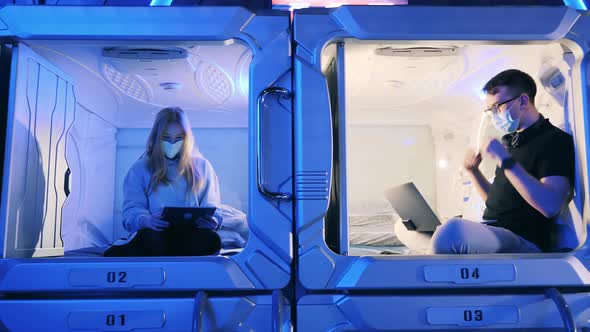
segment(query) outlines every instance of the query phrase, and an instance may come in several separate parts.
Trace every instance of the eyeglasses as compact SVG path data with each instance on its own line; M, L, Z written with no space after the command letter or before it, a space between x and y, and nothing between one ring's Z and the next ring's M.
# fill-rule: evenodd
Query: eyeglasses
M520 97L520 95L517 96L507 100L500 103L496 103L492 105L492 106L484 110L484 113L487 115L498 114L500 111L500 107L505 104L516 99Z

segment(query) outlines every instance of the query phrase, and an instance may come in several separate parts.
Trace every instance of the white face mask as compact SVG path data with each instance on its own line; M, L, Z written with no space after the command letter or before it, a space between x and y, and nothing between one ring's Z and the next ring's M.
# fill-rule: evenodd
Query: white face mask
M175 158L182 148L183 140L180 140L173 144L167 141L162 141L161 144L162 151L163 151L167 158L171 159Z
M513 119L510 112L515 103L514 101L511 106L502 112L498 114L492 114L492 120L495 127L499 130L504 133L509 133L513 132L518 129L520 118Z

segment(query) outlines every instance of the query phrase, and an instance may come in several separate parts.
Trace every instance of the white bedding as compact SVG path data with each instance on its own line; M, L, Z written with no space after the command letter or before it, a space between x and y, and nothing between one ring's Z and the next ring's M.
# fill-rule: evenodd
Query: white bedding
M218 231L222 244L220 255L232 255L242 251L246 244L248 238L249 232L247 220L247 216L241 211L227 205L221 205L219 211L223 219L222 225ZM64 256L69 257L93 257L102 256L108 247L109 246L96 246L92 247L86 247L73 250L65 251Z
M376 246L384 246L391 247L403 245L396 236L393 228L400 218L395 214L391 213L384 213L386 214L366 215L351 215L348 217L349 225L349 245Z
M228 205L223 204L218 208L220 213L223 218L222 224L218 232L221 238L222 244L222 248L244 248L249 236L249 229L246 214L239 210Z
M390 255L402 255L411 254L410 250L404 246L391 246L393 247L384 246L382 247L374 246L351 245L349 248L348 255L351 256L367 256Z

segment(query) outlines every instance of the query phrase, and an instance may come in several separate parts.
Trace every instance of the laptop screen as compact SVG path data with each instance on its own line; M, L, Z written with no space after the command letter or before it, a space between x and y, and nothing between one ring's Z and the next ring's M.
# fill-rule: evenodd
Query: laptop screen
M437 226L441 224L439 219L415 186L412 181L389 189L385 191L385 196L402 220L405 222L412 221L408 224L413 225L414 230L422 232L434 232Z

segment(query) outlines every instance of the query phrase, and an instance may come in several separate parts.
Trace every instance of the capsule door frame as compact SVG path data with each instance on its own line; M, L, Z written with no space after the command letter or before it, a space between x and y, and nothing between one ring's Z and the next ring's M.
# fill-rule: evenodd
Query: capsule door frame
M277 113L283 114L277 126L290 134L292 127L291 104L290 98L291 82L290 23L288 13L263 13L259 15L241 7L168 7L164 8L132 7L6 6L0 10L0 38L15 43L31 40L68 40L151 41L158 42L191 41L224 42L233 39L248 46L253 54L250 66L248 104L248 192L250 237L245 249L240 253L230 257L216 256L210 257L134 259L122 258L0 259L0 290L4 292L31 291L69 291L117 289L148 290L209 289L279 289L285 287L290 279L292 255L293 211L291 198L292 188L292 135L273 137L272 144L259 142L261 135L269 135L259 124L264 118ZM138 278L135 282L120 284L107 282L109 272L123 272ZM6 195L2 196L1 217L6 220ZM31 275L45 275L33 283L27 281ZM140 280L142 275L153 275L148 283ZM8 176L9 157L4 164L4 175ZM284 149L287 157L271 155ZM259 162L273 167L257 167ZM6 192L7 180L1 189ZM7 141L7 156L11 147Z
M295 213L298 245L298 278L306 289L354 289L488 287L492 286L511 287L553 285L581 285L590 284L589 262L583 258L588 249L586 245L573 254L544 254L543 259L524 254L517 255L451 256L444 255L413 257L354 257L339 255L330 250L324 240L324 219L327 214L332 180L332 156L334 148L327 81L321 70L322 51L331 43L337 43L347 39L383 41L439 41L454 40L475 43L514 43L555 41L559 40L575 48L582 58L572 69L576 84L572 84L575 104L583 118L577 121L583 124L583 139L578 141L584 166L581 170L585 197L583 211L588 207L588 176L586 148L588 144L588 115L580 109L589 109L587 74L590 70L589 61L590 20L581 13L566 7L450 7L373 6L345 6L335 9L311 9L295 11L294 22L295 57L294 62L296 96L294 100L295 114ZM483 271L487 272L485 278L461 280L460 273L463 269ZM538 274L541 270L560 271L560 275Z

